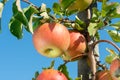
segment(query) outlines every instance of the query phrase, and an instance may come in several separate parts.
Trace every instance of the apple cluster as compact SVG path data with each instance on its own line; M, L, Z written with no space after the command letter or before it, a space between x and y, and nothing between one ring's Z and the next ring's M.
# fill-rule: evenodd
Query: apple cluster
M67 29L64 25L59 23L52 22L50 23L45 23L41 25L34 31L33 36L33 43L36 49L41 55L51 58L61 57L61 55L63 59L66 60L70 60L72 58L81 54L85 54L84 53L86 49L86 40L84 36L79 32L75 30L71 29L72 30Z

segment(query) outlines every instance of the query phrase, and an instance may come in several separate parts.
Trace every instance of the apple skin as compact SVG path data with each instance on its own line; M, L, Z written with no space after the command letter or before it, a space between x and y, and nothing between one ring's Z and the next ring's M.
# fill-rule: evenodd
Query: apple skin
M68 80L66 76L61 72L57 70L52 69L48 69L43 71L38 75L38 76L36 80Z
M69 30L70 36L70 44L68 50L67 49L66 54L65 52L62 56L64 60L70 60L75 57L81 54L84 54L86 49L86 40L84 36L79 32L74 30Z
M114 79L115 80L120 80L120 59L116 58L118 59L114 59L111 64L110 67L110 72L112 76ZM117 77L117 75L118 75L118 76Z
M68 7L68 11L77 10L82 11L88 8L92 2L94 0L75 0L77 1L73 1L75 2L73 3ZM59 0L60 3L62 0Z
M34 31L33 36L33 43L37 51L44 56L51 58L55 58L61 55L68 49L70 42L70 38L68 29L63 25L58 23L44 23L44 24L40 26Z
M104 70L102 71L98 71L96 74L96 80L113 80L113 79L109 71L108 70Z

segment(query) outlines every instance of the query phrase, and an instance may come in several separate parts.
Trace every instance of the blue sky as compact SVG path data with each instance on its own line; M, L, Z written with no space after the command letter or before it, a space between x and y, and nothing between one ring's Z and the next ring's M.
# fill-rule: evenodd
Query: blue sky
M8 27L9 21L12 15L12 4L14 0L9 0L6 4L4 8L4 9L2 17L2 33L0 35L0 80L31 80L34 75L35 72L37 71L41 71L43 67L45 67L49 66L51 61L54 60L56 60L55 64L55 68L57 68L59 64L61 64L64 62L59 58L53 59L44 57L39 54L38 53L35 49L32 42L32 35L29 33L25 31L24 30L24 35L23 39L19 40L11 34ZM77 62L67 63L68 69L70 72L70 76L73 78L77 77ZM57 0L30 0L32 2L36 5L38 6L42 4L40 3L46 3L48 7L52 7L52 3L55 1L57 2ZM115 49L112 46L105 43L101 43L103 44L100 44L100 52L102 55L101 59L103 60L106 54L109 54L105 51L105 47L109 47ZM102 32L101 39L107 39L111 40L111 39L105 31L100 31L101 34ZM26 4L22 2L22 6L26 7ZM113 1L118 1L120 2L119 0L115 0ZM119 46L120 46L120 44L116 44Z

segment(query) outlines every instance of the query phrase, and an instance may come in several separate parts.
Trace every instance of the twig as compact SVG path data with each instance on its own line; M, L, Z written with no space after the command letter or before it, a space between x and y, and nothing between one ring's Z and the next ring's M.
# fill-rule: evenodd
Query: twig
M20 0L28 4L33 6L38 9L40 9L28 0Z
M111 41L107 40L99 40L95 42L92 44L93 49L96 45L97 44L102 42L106 42L114 46L119 52L120 54L120 49L116 44Z

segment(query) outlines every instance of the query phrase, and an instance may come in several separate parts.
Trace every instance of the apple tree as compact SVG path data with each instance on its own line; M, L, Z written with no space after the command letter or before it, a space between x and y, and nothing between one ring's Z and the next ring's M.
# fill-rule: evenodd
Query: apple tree
M37 6L33 3L28 0L15 0L12 6L13 15L10 20L9 25L9 29L12 35L13 35L18 39L22 39L23 37L23 29L24 29L32 35L33 41L34 46L37 52L42 56L44 56L50 58L60 58L65 62L61 65L59 65L57 70L54 69L54 65L55 65L54 61L50 62L51 64L48 68L44 68L42 72L35 72L35 77L31 79L34 80L86 80L119 80L120 78L120 47L116 44L120 44L120 21L115 22L112 20L119 19L120 17L120 3L118 2L111 1L107 0L58 0L58 2L54 2L54 4L52 4L52 8L47 7L47 4L44 4L44 0L40 6ZM79 76L74 79L73 79L69 76L69 72L66 65L67 64L75 61L79 62L78 63L78 75ZM100 54L99 49L100 51L99 44L103 42L111 45L115 48L111 49L112 48L106 48L106 49L109 53L104 60L105 64L101 63L101 61L100 57L102 57L101 52ZM2 0L0 3L0 20L2 16L2 12L4 9L4 5L7 4L7 0ZM109 34L112 40L102 39L100 38L102 34L101 32L104 31ZM21 7L21 2L27 3L29 5L26 7ZM0 32L1 30L1 25L0 27Z

